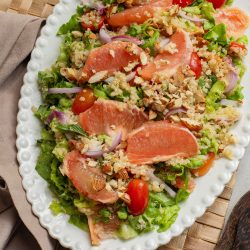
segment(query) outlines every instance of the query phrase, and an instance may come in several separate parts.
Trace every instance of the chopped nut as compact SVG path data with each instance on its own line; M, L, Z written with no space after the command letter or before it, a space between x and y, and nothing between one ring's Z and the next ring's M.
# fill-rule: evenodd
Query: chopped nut
M130 204L131 200L129 195L126 193L118 192L118 197L123 200L126 204Z
M98 192L99 191L100 191L105 188L106 184L106 182L104 178L104 177L99 176L96 176L92 177L91 181L92 187L94 190Z
M67 80L72 81L77 81L78 77L78 70L71 68L61 68L60 70L60 74L66 78Z
M94 83L102 80L107 76L108 72L109 71L101 71L99 72L98 72L91 77L89 78L88 82L90 83Z
M181 122L189 129L192 131L200 131L202 128L203 127L202 124L196 121L189 118L181 118Z
M129 178L129 176L127 171L124 167L123 169L121 169L116 173L115 177L118 179L120 179L125 180Z
M111 165L107 164L105 164L102 168L102 172L106 174L111 175L113 170L113 167Z
M149 120L153 120L157 117L157 113L151 110L149 112Z
M145 52L141 52L140 55L140 60L142 65L146 65L148 61L148 60L147 56Z

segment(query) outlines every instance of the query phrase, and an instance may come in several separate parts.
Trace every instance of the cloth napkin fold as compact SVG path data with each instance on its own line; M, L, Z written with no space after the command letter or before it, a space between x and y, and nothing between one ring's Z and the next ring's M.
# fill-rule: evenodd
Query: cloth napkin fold
M39 223L38 219L31 213L31 206L26 199L25 194L21 182L21 178L18 172L18 164L16 158L16 146L15 148L16 135L15 131L17 122L16 120L18 108L18 102L20 95L20 89L22 85L25 72L30 53L32 50L36 39L44 20L36 17L0 12L0 18L1 22L0 29L0 46L1 50L0 57L0 143L0 175L7 184L10 193L15 206L21 219L37 240L42 249L48 250L53 249L57 242L51 239L46 231ZM8 192L3 186L0 190L0 249L5 248L12 234L21 222L18 218L16 211L12 204L11 200L8 196ZM31 240L27 243L31 248L16 246L11 249L39 249L38 244L32 243Z

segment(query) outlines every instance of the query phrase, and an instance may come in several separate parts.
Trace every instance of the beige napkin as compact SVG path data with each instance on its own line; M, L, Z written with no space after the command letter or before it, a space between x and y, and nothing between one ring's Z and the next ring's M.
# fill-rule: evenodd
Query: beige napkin
M23 76L26 72L26 68L30 53L33 47L41 26L43 19L34 17L0 12L0 47L1 51L0 56L0 175L6 182L13 201L19 215L22 220L27 227L36 238L41 248L47 250L54 249L57 242L51 239L46 231L39 223L38 219L32 214L30 205L27 201L21 183L21 178L18 172L18 164L16 158L16 149L15 144L16 136L15 132L16 126L16 117L18 109L18 102ZM8 192L4 185L2 180L2 186L0 193L0 249L5 249L7 242L9 249L39 249L38 244L32 241L31 237L27 237L27 232L22 225L20 228L21 222L17 215L16 211L12 204L11 200L8 196ZM19 239L16 241L17 247L9 242L18 227L21 231L20 237L25 237L23 241Z

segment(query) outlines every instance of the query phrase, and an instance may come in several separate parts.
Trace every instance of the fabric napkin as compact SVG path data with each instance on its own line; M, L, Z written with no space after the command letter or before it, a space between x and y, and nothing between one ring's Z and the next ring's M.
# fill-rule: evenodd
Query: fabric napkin
M16 146L15 148L16 134L15 132L17 120L18 102L20 95L20 89L22 85L25 72L30 53L32 50L36 39L44 20L40 18L25 15L20 15L0 12L0 18L1 22L0 29L0 47L1 51L0 56L0 175L8 185L9 192L1 179L0 198L0 249L39 249L38 245L32 238L27 236L28 232L22 224L20 219L18 218L17 212L22 220L27 227L36 238L41 248L48 250L53 249L57 242L51 239L46 231L39 223L38 219L31 213L31 206L26 199L25 194L21 182L21 178L18 172L18 164L16 158ZM16 241L17 246L11 244L10 240L18 228L23 231L24 236L27 240L20 241ZM10 193L17 211L15 209L9 196Z

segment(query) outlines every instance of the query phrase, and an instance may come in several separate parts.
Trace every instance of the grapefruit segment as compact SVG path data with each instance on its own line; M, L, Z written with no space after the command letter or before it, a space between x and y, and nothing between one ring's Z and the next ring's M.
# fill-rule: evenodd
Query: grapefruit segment
M233 37L237 38L243 35L248 27L249 25L249 17L245 12L238 8L234 7L230 7L220 10L215 16L216 24L224 23L226 26L227 30L227 34L229 37Z
M176 157L181 157L186 158L191 157L197 154L199 149L196 139L192 133L187 129L179 125L175 125L164 121L158 121L156 122L150 122L146 123L142 126L136 130L131 133L128 138L127 151L127 155L130 162L136 164L149 164L157 162L165 161L171 158Z
M109 19L107 20L109 25L113 26L114 27L125 26L134 23L142 24L143 23L147 20L155 15L159 11L164 10L168 10L172 5L172 0L159 0L157 1L151 1L147 4L141 5L143 6L138 6L130 8L118 13L111 15Z
M126 67L130 62L139 61L141 52L144 50L131 42L115 41L112 42L104 45L91 51L82 70L85 75L86 75L85 80L87 80L96 73L102 71L107 71L108 75L116 71L124 71L124 67Z
M121 102L109 100L97 100L91 108L84 112L79 115L79 121L82 128L90 134L105 134L112 135L114 132L119 130L122 131L123 139L126 139L128 133L133 130L141 126L144 122L148 121L147 115L136 106L129 106L128 104Z
M68 153L64 159L63 165L63 169L65 173L72 182L74 186L78 191L80 193L92 200L97 201L103 203L114 203L118 200L118 196L116 192L112 191L108 191L105 186L106 186L106 180L101 172L98 168L90 167L86 164L85 159L77 150L75 150Z
M154 61L150 63L145 66L140 70L137 72L146 80L150 80L158 74L162 74L166 75L170 77L175 73L180 66L185 65L189 65L191 57L192 52L193 50L191 41L189 36L185 31L181 30L179 30L170 38L170 42L171 42L176 45L176 53L164 52L159 54L155 57Z

